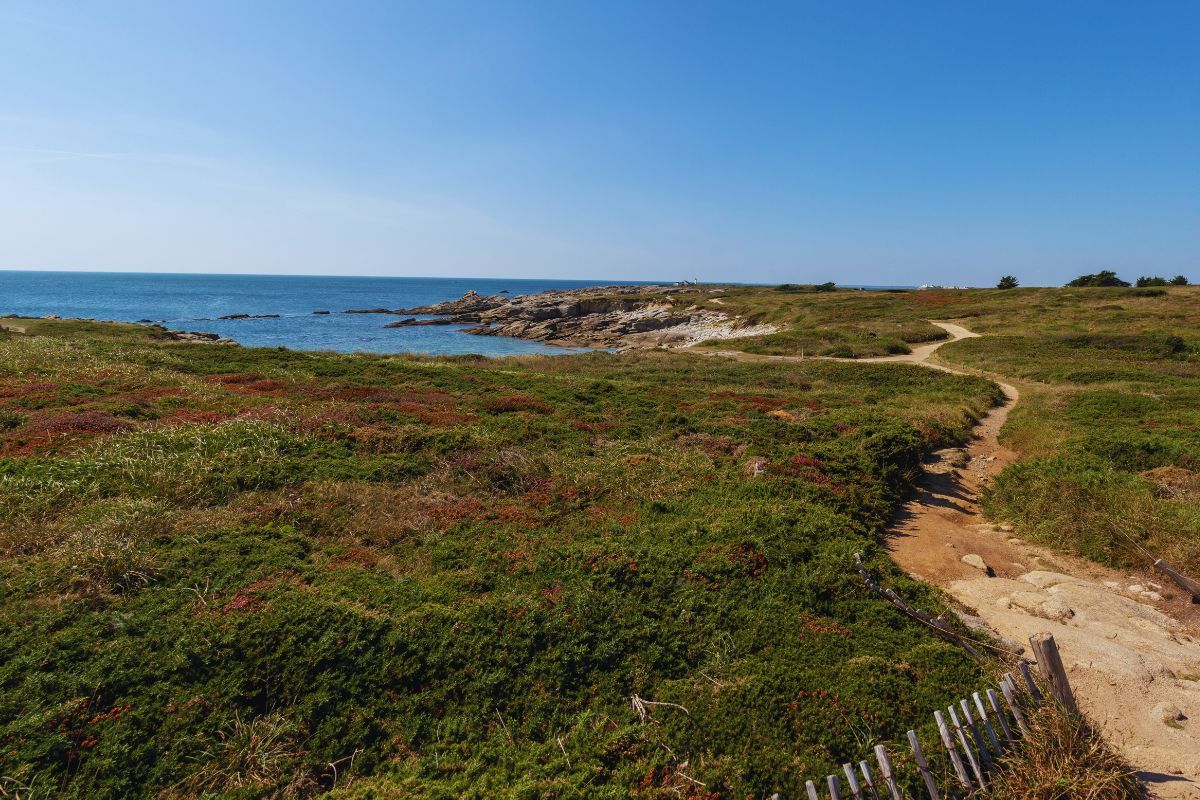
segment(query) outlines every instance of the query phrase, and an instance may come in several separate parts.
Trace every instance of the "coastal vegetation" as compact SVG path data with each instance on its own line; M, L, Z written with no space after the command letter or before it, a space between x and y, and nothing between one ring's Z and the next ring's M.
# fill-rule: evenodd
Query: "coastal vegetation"
M850 568L858 551L881 580L932 613L942 607L935 591L898 573L881 549L883 531L928 450L965 439L971 424L1001 397L992 382L902 365L762 363L662 352L509 359L348 355L173 343L145 327L12 319L24 333L0 333L0 748L4 791L27 797L302 797L328 791L344 797L737 797L803 793L802 779L865 756L871 742L894 741L941 704L978 686L984 668L868 591Z
M858 551L886 583L927 610L941 607L938 593L899 574L881 550L883 531L929 450L965 440L974 420L1001 398L994 382L908 366L802 359L755 361L656 350L518 359L350 355L173 343L152 327L13 319L0 338L0 774L30 797L342 796L719 798L803 793L802 780L863 756L869 743L894 741L941 703L976 686L986 669L866 591L848 568ZM1023 396L1000 436L1021 458L998 475L984 501L988 514L1023 537L1116 566L1146 565L1148 552L1200 573L1200 288L1175 286L889 292L688 286L670 292L664 302L775 327L774 334L710 342L701 351L860 357L896 354L946 335L928 320L957 321L984 336L949 343L936 354L944 363L1017 384ZM1082 722L1053 717L1039 743L1017 752L996 797L1042 797L1030 777L1055 773L1119 796L1129 773Z
M1008 290L944 290L897 293L841 291L779 305L773 292L730 289L728 304L737 298L743 313L777 321L782 330L771 336L708 344L759 353L873 356L897 349L932 332L921 327L927 319L958 321L984 336L951 343L937 352L938 360L1016 383L1023 394L1000 438L1023 458L1000 474L986 498L986 508L995 520L1013 524L1021 535L1115 566L1149 565L1148 552L1184 565L1195 574L1200 573L1200 288L1174 284L1168 287L1017 288Z
M1069 287L1129 287L1130 283L1120 278L1112 270L1103 270L1097 273L1082 275L1065 284Z

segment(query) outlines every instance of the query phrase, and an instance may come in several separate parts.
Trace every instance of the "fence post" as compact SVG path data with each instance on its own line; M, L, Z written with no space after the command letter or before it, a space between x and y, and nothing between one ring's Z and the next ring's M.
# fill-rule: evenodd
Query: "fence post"
M863 778L863 781L873 799L874 800L879 800L879 795L876 789L867 760L860 760L859 765Z
M1040 704L1043 698L1042 694L1036 683L1031 676L1028 662L1024 659L1020 659L1018 663L1018 668L1022 675L1031 697L1035 704Z
M864 796L852 764L848 763L842 765L844 773L847 779L848 784L855 800L863 800Z
M1015 683L1009 673L1005 673L1000 686L1005 701L1011 711L1022 734L1027 736L1031 732L1019 704L1019 699L1016 695L1016 688Z
M968 700L963 699L959 701L963 716L964 727L968 726L977 747L982 769L986 771L990 768L991 760L991 754L986 744L978 723L973 717Z
M884 782L891 794L893 800L903 800L895 780L892 767L886 749L883 745L876 745L874 750Z
M1029 638L1037 661L1039 670L1048 685L1052 695L1065 707L1073 713L1078 713L1078 708L1072 691L1053 635L1049 633L1039 633Z
M947 752L954 770L962 786L969 791L971 787L971 783L960 757L957 752L956 747L941 711L935 711L934 716L942 743Z
M927 790L930 800L942 800L935 780L930 772L926 761L921 750L918 738L914 730L908 730L907 736L918 769Z
M1006 742L1010 742L1014 740L1014 736L999 701L996 691L989 688L986 693L989 703L1001 727Z
M1200 585L1191 579L1176 570L1167 562L1161 559L1154 561L1154 566L1169 576L1177 584L1191 595L1193 603L1200 602Z
M1002 749L1001 745L989 718L985 707L979 692L974 692L972 696L981 721L996 754L999 755Z
M947 709L960 744L978 784L979 788L986 791L986 783L980 763L970 744L965 730L952 704Z

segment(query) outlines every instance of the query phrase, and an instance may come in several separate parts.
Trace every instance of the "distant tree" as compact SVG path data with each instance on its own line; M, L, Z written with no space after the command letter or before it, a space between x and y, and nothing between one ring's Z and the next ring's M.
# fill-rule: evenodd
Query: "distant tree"
M1147 277L1143 276L1138 278L1136 281L1136 287L1159 287L1169 285L1167 280L1161 277Z
M1104 270L1098 273L1082 275L1066 284L1069 287L1129 287L1130 283L1121 279L1112 270Z
M820 284L818 284L813 288L818 292L830 292L836 290L836 285L834 281L831 281Z
M999 281L996 288L999 289L1010 289L1017 288L1019 285L1018 279L1014 276L1010 275L1004 275Z
M1178 275L1170 281L1171 285L1181 286L1185 286L1189 285L1189 281L1186 277L1182 275Z

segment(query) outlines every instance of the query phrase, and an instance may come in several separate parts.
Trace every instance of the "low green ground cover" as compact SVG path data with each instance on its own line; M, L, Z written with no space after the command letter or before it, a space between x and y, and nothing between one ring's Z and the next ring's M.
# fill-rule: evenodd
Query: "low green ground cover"
M939 601L928 589L897 574L880 551L881 532L928 449L959 440L998 395L992 383L903 366L750 363L666 353L505 360L336 355L160 343L126 327L20 321L30 332L0 337L0 776L21 797L301 797L332 789L349 797L738 797L803 793L801 782L892 738L980 682L980 667L867 592L849 568L857 550L910 598L931 609Z
M715 349L733 349L765 355L864 357L911 353L911 345L941 340L948 336L944 330L913 314L903 300L907 293L869 292L850 290L801 294L758 287L730 287L723 293L700 302L713 309L737 313L751 323L772 323L781 329L776 333L750 339L715 340L704 344ZM720 305L712 305L714 297Z
M1114 566L1148 565L1148 552L1200 573L1200 355L1192 341L1166 330L1152 334L999 336L954 344L946 357L1024 379L1026 400L1014 413L1002 438L1028 457L1003 472L985 497L986 510L995 518L1013 523L1026 535Z
M1200 288L1171 286L1147 288L1032 288L894 293L843 291L793 296L763 288L741 287L728 293L744 313L761 315L786 326L774 336L724 342L724 346L756 352L791 352L782 342L802 342L809 353L832 353L839 336L855 341L861 330L933 319L957 321L986 336L956 342L938 351L938 359L998 375L1018 384L1023 397L1000 437L1025 458L1002 473L986 499L986 509L994 518L1014 524L1024 536L1113 565L1149 565L1143 549L1176 562L1200 576ZM855 355L873 355L875 350L854 345Z

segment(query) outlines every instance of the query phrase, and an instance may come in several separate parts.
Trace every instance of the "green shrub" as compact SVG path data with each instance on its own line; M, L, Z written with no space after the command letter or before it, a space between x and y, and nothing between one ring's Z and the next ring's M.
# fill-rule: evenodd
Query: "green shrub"
M1156 498L1154 483L1097 458L1083 455L1059 455L1020 461L1003 470L984 494L984 507L990 517L1013 524L1022 535L1040 543L1073 552L1112 566L1146 565L1146 557L1139 546L1164 558L1180 552L1189 560L1195 558L1197 538L1200 534L1200 515L1195 507L1186 504L1164 503Z
M0 773L57 797L311 796L335 786L350 796L502 797L662 795L689 776L723 797L803 792L798 779L865 755L868 741L902 736L911 721L979 683L980 666L869 592L848 568L859 551L881 579L926 609L940 610L939 597L889 566L881 534L929 449L965 439L972 420L999 398L989 381L903 366L812 362L764 364L664 353L491 360L382 357L98 342L76 332L90 359L73 360L27 336L31 351L12 355L34 366L55 414L122 406L127 386L187 386L156 423L145 418L65 449L0 458L0 541L9 557L0 566ZM859 329L850 342L896 341L895 323L871 338Z
M1130 283L1121 279L1113 272L1109 270L1103 270L1098 273L1081 275L1065 285L1069 287L1129 287Z

